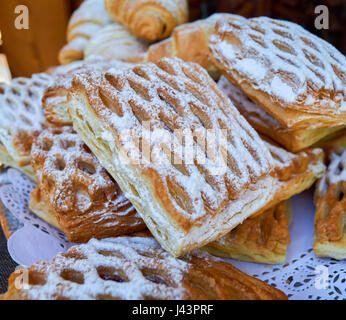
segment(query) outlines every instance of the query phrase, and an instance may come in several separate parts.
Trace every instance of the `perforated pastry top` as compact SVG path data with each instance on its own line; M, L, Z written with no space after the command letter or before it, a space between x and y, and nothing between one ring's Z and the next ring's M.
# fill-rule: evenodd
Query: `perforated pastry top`
M44 124L45 120L42 109L41 101L44 91L52 82L52 76L44 73L35 74L30 78L14 78L11 84L0 84L0 142L15 161L21 166L29 164L30 161L29 156L33 137L41 130Z
M45 117L50 122L56 125L67 125L72 123L69 117L67 107L67 92L71 87L73 76L79 72L85 72L92 71L96 73L98 71L100 72L108 69L112 67L117 70L125 69L131 67L131 64L115 60L109 60L95 55L91 55L83 61L77 61L64 66L59 66L54 72L54 82L45 90L42 102Z
M111 238L100 241L92 239L89 243L73 247L64 254L58 254L52 263L38 263L32 266L29 271L29 284L27 290L17 290L12 280L8 294L3 298L14 299L110 299L131 300L136 299L153 300L192 299L288 299L283 293L261 281L247 275L238 270L231 265L200 251L195 251L176 260L166 252L151 238L124 238Z
M307 113L338 116L339 124L344 124L346 116L346 58L340 52L327 42L313 35L301 27L291 22L276 20L265 17L260 17L246 20L236 20L220 21L217 25L216 32L210 38L211 58L230 81L241 88L247 94L262 107L267 108L269 112L273 112L273 108L277 106L294 111L299 111ZM290 126L294 126L294 123L286 123ZM303 124L312 126L316 123ZM305 118L310 116L305 114Z
M137 175L145 177L157 200L162 203L173 220L186 230L203 217L216 214L222 210L230 199L238 199L250 184L254 184L264 177L268 176L272 166L272 160L268 150L264 143L209 76L205 70L196 64L184 62L176 58L163 58L156 64L139 65L120 73L110 70L99 75L90 73L76 75L73 82L73 94L75 101L85 99L95 115L109 130L99 129L103 132L93 137L108 150L113 151L121 157L120 161L130 162ZM192 138L189 145L182 137L188 136L190 132L206 138L208 130L216 136L214 150L220 150L220 157L208 157L206 145ZM78 111L80 120L85 122L82 108ZM133 177L133 172L129 170L126 174ZM141 188L138 182L135 187Z
M70 126L60 128L48 128L42 131L33 144L31 153L32 163L38 183L43 203L55 217L63 230L72 242L86 242L92 237L100 238L110 234L114 236L128 234L142 229L146 226L134 208L113 179L101 165L94 155Z

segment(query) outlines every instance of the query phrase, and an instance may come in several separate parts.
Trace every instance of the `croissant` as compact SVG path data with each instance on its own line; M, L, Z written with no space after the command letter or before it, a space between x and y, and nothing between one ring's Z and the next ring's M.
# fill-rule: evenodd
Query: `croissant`
M109 0L105 0L106 9L110 17L115 21L127 26L136 36L152 42L169 37L175 27L188 21L188 9L187 0Z
M112 22L111 21L105 9L104 0L86 0L81 5L73 14L69 22L67 32L67 44L60 50L58 58L61 64L67 64L77 60L83 59L84 55L84 50L91 36L93 35L104 26Z
M225 13L216 13L207 18L184 24L175 28L172 34L169 38L157 43L153 44L149 47L147 57L148 61L155 63L163 57L168 57L175 56L180 58L185 61L196 62L206 69L215 79L219 73L208 58L208 38L214 31L216 23L220 20L233 19L246 19L237 15Z
M86 58L93 55L101 56L110 60L118 60L136 63L143 62L148 48L148 43L138 38L131 33L127 27L115 22L115 23L106 26L97 32L89 41L84 51L84 57Z

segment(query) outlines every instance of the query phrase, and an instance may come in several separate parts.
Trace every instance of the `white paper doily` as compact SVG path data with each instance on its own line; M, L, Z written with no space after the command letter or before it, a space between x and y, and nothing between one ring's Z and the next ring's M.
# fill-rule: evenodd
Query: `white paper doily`
M288 248L287 259L285 265L268 265L243 262L229 259L225 259L239 269L272 285L286 293L290 299L306 299L310 300L329 299L346 300L346 262L329 259L320 259L313 254L312 245L314 209L312 191L307 191L292 198L293 219L290 226L291 244ZM30 193L35 186L26 176L14 169L8 169L8 177L10 184L0 187L0 198L8 209L21 221L25 224L24 228L20 229L13 234L8 242L9 253L18 264L28 266L37 261L42 260L50 261L59 251L66 251L71 245L66 239L65 234L43 221L28 210L28 204Z

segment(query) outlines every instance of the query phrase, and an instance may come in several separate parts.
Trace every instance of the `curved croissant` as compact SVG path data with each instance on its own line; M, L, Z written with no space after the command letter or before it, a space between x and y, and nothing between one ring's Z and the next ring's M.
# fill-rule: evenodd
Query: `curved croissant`
M73 14L69 22L67 32L67 44L59 51L59 62L62 64L67 64L77 60L83 59L84 55L84 50L90 38L99 30L104 26L110 23L111 21L105 9L104 0L86 0L81 5Z
M106 26L100 30L91 38L84 51L84 57L86 58L93 55L101 56L109 60L118 60L135 63L143 62L148 48L149 44L133 35L127 27L115 22L115 23Z
M147 60L151 62L156 62L163 57L168 57L175 56L180 58L185 61L195 62L199 64L203 67L215 78L219 74L217 70L209 60L208 55L209 50L208 45L208 38L213 33L217 22L222 19L246 19L241 16L225 13L216 13L205 19L198 20L194 22L184 24L175 28L172 34L169 38L157 43L151 45L148 50Z
M188 21L188 9L187 0L105 0L106 10L111 18L116 21L127 26L136 36L152 42L169 37L175 27Z

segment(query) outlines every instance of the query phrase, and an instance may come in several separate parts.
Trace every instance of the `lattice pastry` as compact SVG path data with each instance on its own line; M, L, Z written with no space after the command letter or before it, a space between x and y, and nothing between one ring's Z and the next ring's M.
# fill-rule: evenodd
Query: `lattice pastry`
M68 64L74 61L84 59L84 50L90 39L94 35L102 28L106 25L112 22L105 9L104 0L84 0L80 6L72 15L68 25L67 34L67 44L59 51L59 62L62 64Z
M73 125L71 119L68 113L68 99L67 95L68 91L71 87L73 77L76 73L81 72L93 71L95 72L105 70L112 68L116 70L122 70L131 66L130 64L115 60L109 60L96 56L90 56L80 63L74 62L70 68L64 72L60 72L58 76L55 77L54 83L45 90L42 102L45 116L48 122L55 126Z
M74 243L86 242L92 238L103 238L128 234L144 229L145 225L143 221L137 214L134 208L121 191L118 186L75 132L69 127L49 128L42 131L33 144L31 155L33 168L39 185L32 192L29 207L35 214L44 218L49 217L56 220L59 228L66 233L69 240Z
M89 41L84 51L84 57L86 58L92 55L102 56L107 59L114 60L119 60L127 62L136 63L144 62L146 53L148 49L149 43L138 38L131 33L128 28L118 23L113 23L106 26L97 32Z
M330 135L335 132L339 132L343 127L318 128L314 129L289 129L284 126L266 111L250 100L240 89L235 86L223 76L219 79L218 84L222 90L232 101L239 111L258 132L269 137L283 146L288 150L292 152L296 152L309 147L325 137Z
M246 20L229 19L228 21L220 21L217 25L215 33L210 38L211 60L232 83L238 87L253 101L268 112L286 128L295 129L311 129L341 126L346 124L346 58L331 45L323 40L313 35L301 27L291 22L276 20L265 17L260 17Z
M158 245L153 238L123 237L106 239L101 241L93 239L88 243L73 247L63 254L58 254L51 263L36 263L29 270L28 276L29 282L26 288L17 288L16 283L20 273L13 273L10 278L8 292L0 296L0 300L95 300L198 300L286 300L287 296L282 292L271 286L238 270L230 264L215 258L204 252L197 250L178 259L172 257Z
M331 153L330 163L325 174L317 185L315 193L315 203L316 207L314 240L313 249L315 254L320 257L331 257L339 260L346 259L346 172L346 148L341 153Z
M187 22L189 17L188 6L187 0L108 0L104 0L107 12L112 19L128 27L134 35L145 40L153 42L169 37L175 27Z
M273 264L285 263L287 247L290 243L290 237L288 227L292 216L290 201L286 200L258 215L249 218L232 230L228 235L223 237L209 246L203 248L214 255L245 261Z
M163 247L176 256L207 243L221 236L266 204L272 196L273 178L269 174L272 167L272 160L267 148L257 134L239 113L228 98L224 96L205 70L197 64L184 62L177 58L163 58L156 64L139 65L120 73L116 74L110 70L97 77L91 73L79 74L75 76L70 97L70 112L74 127L102 164L112 175L145 221L150 230ZM208 132L212 135L209 145L211 152L207 152L207 146L201 142L206 140Z
M298 194L307 189L310 188L317 179L321 178L325 171L324 158L324 153L322 149L318 148L313 148L307 149L298 153L292 153L277 145L271 141L265 138L262 139L267 140L267 146L274 161L274 169L272 172L273 177L276 179L274 187L274 196L272 200L257 213L260 213L284 200L291 198L293 195Z
M0 84L0 161L9 166L14 167L22 171L33 179L34 177L32 169L30 165L30 152L33 139L43 128L45 121L42 109L41 101L44 91L52 82L52 76L42 73L39 74L35 74L30 78L14 78L11 84Z
M316 180L321 177L325 171L325 167L323 163L324 155L322 149L315 148L313 149L307 149L303 152L295 154L288 151L271 143L267 142L267 146L274 160L274 169L272 174L275 179L272 198L253 215L253 220L247 223L243 221L243 225L239 225L240 234L246 233L249 225L262 230L263 220L259 216L267 212L268 215L275 214L275 207L284 201L301 192L311 187ZM233 231L217 240L207 245L206 249L214 254L224 257L236 258L242 260L250 260L263 263L282 263L285 259L285 250L271 252L274 241L267 244L262 243L262 247L251 243L244 243L244 247L240 246L238 241L233 242L234 236ZM278 242L278 248L283 249L285 245ZM252 247L247 254L245 248L248 245ZM248 236L256 238L256 233ZM264 238L269 234L263 233ZM240 242L244 239L240 238ZM238 252L235 251L238 247ZM286 240L289 239L285 236Z

